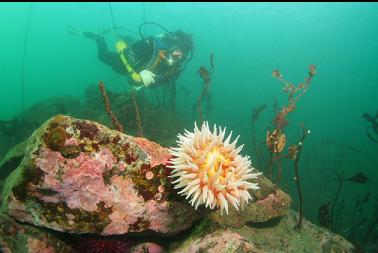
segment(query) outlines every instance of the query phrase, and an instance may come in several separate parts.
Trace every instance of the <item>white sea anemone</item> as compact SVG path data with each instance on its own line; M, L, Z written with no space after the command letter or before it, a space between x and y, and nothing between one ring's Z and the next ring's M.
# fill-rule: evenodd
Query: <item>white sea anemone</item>
M240 205L248 202L252 198L248 190L251 189L259 189L256 183L249 182L246 180L256 178L260 173L250 173L254 170L248 156L242 156L238 154L242 150L243 145L236 148L236 143L239 136L230 144L232 131L224 141L226 129L219 127L219 131L214 124L214 129L211 133L207 122L204 122L200 131L195 123L194 132L185 131L185 135L178 134L178 147L171 148L170 152L173 157L170 161L171 165L169 167L173 169L171 177L175 178L175 189L182 188L178 193L182 195L186 195L186 199L191 198L189 203L197 209L199 205L203 204L211 209L220 207L222 214L224 209L228 215L229 203L238 210Z

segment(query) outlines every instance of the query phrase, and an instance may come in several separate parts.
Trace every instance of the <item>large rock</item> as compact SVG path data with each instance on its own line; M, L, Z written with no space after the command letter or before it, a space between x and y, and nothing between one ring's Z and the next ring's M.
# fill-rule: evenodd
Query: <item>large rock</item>
M197 225L189 235L181 241L170 245L170 252L175 253L189 252L192 253L239 253L243 252L258 253L273 252L277 253L296 252L312 252L335 253L348 253L356 252L356 248L349 242L339 235L335 234L328 230L313 224L305 219L303 219L303 225L300 231L294 229L297 222L298 213L291 209L287 214L280 218L264 223L251 223L240 228L225 228L214 222L204 220L201 224Z
M356 252L356 248L348 241L341 236L321 227L317 226L304 218L302 222L302 229L298 231L295 229L298 219L298 213L290 209L288 213L280 219L278 219L274 222L270 221L264 225L256 223L245 226L239 229L232 230L243 236L259 250L263 252L317 252L330 253L337 252L344 253L351 252Z
M23 225L19 224L9 217L1 213L0 214L0 252L9 253L55 253L66 252L64 253L76 252L64 242L52 235L37 229L31 226Z
M250 222L264 222L285 215L288 211L292 201L289 195L281 190L265 177L262 175L256 179L256 181L260 187L260 191L250 191L251 196L253 197L253 201L247 204L246 203L240 211L230 207L229 215L221 215L220 209L217 211L208 215L208 218L220 224L231 227L239 228Z
M256 251L253 245L248 242L244 237L237 233L233 232L226 228L224 229L220 229L213 232L205 235L202 237L194 237L187 241L177 248L171 251L173 253L211 253L249 253L262 252L260 251Z
M168 150L146 139L133 137L111 130L106 127L94 122L76 119L65 116L56 116L45 123L35 131L28 141L24 158L16 170L8 177L3 192L3 209L17 220L60 231L79 233L100 233L105 235L120 234L131 232L153 231L169 235L177 233L190 227L193 221L199 218L199 213L185 203L179 202L168 181L169 170L165 166L169 156Z

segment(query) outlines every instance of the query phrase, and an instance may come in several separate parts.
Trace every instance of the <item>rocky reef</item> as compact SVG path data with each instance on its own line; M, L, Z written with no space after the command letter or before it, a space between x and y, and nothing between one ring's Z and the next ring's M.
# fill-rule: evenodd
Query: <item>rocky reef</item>
M53 235L28 225L23 225L18 223L10 217L4 214L0 213L0 252L8 253L9 252L17 252L40 253L66 252L69 253L74 252L73 248Z
M77 119L68 116L58 115L47 121L35 131L26 142L17 146L7 154L0 163L0 172L10 173L4 183L2 197L2 210L0 222L0 248L4 252L196 252L289 252L323 252L352 252L353 246L341 237L326 230L318 227L305 220L303 229L299 232L293 230L296 219L296 212L290 211L291 198L262 175L257 180L261 190L250 192L254 200L243 206L242 210L230 209L230 215L221 215L219 210L200 208L196 211L187 201L176 193L169 176L171 171L168 167L170 156L167 149L147 139L127 135L92 121Z
M349 242L339 235L333 233L323 228L319 227L304 219L302 228L299 232L293 229L297 221L298 213L290 209L284 216L261 223L250 222L239 228L227 227L221 226L209 220L205 220L195 228L191 234L181 241L172 244L169 253L189 252L228 253L230 252L247 253L279 252L277 253L294 252L337 252L341 253L350 252L356 252L355 247Z
M100 233L105 235L122 234L129 232L140 232L148 230L168 234L173 234L190 227L191 222L201 217L190 207L171 198L171 188L168 182L169 171L165 166L169 158L169 154L166 149L146 139L133 137L109 129L97 123L64 116L56 116L34 132L28 142L25 155L18 168L12 172L6 183L3 195L4 203L4 210L17 220L59 231L79 233Z
M26 139L40 126L47 120L58 114L68 115L78 118L83 118L98 122L105 126L112 127L112 123L104 108L104 106L98 86L93 84L88 86L85 91L85 96L83 101L71 96L61 96L48 99L39 102L30 107L23 113L12 119L4 121L0 120L0 159L15 145ZM176 137L177 128L181 130L188 126L192 126L192 121L187 119L187 115L178 114L160 105L153 104L143 94L137 94L136 99L140 111L144 137L156 142L164 146L174 145ZM130 94L126 92L122 93L114 93L108 90L109 99L114 113L124 127L126 132L131 135L137 136L137 130L136 112L134 104Z

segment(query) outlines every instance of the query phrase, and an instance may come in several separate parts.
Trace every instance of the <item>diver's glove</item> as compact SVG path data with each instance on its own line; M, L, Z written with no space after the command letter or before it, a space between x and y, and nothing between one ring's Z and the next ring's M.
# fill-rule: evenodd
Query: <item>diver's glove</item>
M151 84L155 83L154 77L156 77L156 75L150 71L148 70L144 70L139 73L139 74L145 86L149 86Z

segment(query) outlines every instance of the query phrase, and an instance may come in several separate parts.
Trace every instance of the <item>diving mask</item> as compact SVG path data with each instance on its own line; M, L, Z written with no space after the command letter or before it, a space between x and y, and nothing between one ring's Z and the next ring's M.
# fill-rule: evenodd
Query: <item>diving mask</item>
M176 62L181 60L183 58L183 54L181 50L177 48L176 48L172 50L169 55L167 59L165 60L167 60L167 64L171 66L175 64Z

